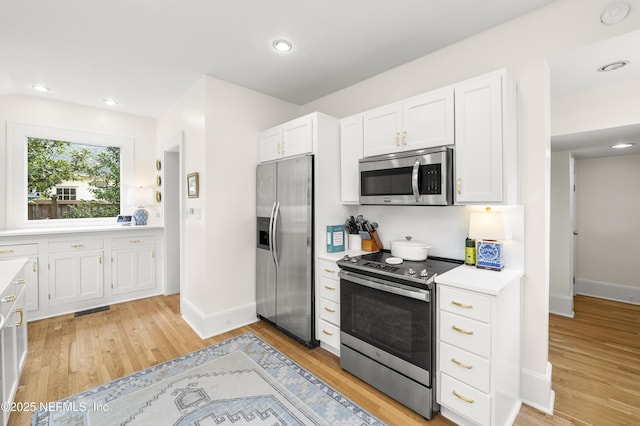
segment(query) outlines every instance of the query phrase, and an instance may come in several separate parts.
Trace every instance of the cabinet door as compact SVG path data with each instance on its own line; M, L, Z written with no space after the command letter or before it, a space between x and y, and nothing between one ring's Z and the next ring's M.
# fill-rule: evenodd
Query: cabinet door
M401 151L402 104L397 103L363 113L363 139L364 137L363 149L365 157L390 153Z
M455 199L456 203L479 202L501 202L503 198L502 178L503 174L502 133L502 79L500 74L494 74L465 82L455 87L455 164L456 182Z
M140 247L134 250L113 250L112 255L112 294L118 294L126 293L153 288L155 287L155 247Z
M293 120L282 125L282 146L283 156L293 156L313 152L313 120L312 116L304 116L297 119Z
M359 159L363 158L363 119L362 115L358 115L341 120L340 124L341 170L341 202L344 204L358 204L359 200Z
M443 89L431 92L408 100L403 103L403 125L402 142L403 150L410 150L454 144L454 98L453 87L448 87Z
M260 162L268 161L280 158L282 155L282 128L280 126L263 131L260 135L259 140L259 158Z
M74 253L53 255L49 256L49 297L51 305L56 305L103 297L104 266L103 264L103 252L88 252L84 253Z

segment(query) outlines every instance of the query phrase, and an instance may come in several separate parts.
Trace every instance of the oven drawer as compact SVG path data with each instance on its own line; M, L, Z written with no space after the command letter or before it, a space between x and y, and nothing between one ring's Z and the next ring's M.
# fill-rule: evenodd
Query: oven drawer
M330 261L322 259L318 259L318 264L320 276L323 276L332 279L339 280L338 274L339 268L335 262Z
M490 322L490 310L491 300L488 296L452 288L445 286L440 286L438 289L440 308L442 310L455 313L470 318L485 322Z
M439 363L440 367L440 371L449 375L486 393L490 393L490 361L481 357L442 342L440 344L440 358Z
M321 318L319 321L318 334L317 338L322 341L334 348L340 348L340 329L335 325L331 324Z
M447 312L441 311L439 328L440 340L448 343L486 358L490 357L491 337L491 325Z
M339 304L323 298L320 298L320 318L325 320L331 323L338 325L340 324L340 306Z
M480 425L489 425L491 418L491 399L490 395L486 394L451 377L446 374L441 374L440 399L442 405L457 412L467 418L472 419Z
M328 299L336 303L340 303L340 283L336 280L328 279L325 277L319 277L318 283L320 290L320 296L324 298Z

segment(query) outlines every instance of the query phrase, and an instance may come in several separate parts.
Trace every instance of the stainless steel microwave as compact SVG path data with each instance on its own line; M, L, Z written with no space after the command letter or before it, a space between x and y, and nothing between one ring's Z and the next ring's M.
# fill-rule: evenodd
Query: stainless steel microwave
M433 205L444 206L453 204L453 159L454 151L452 146L443 146L435 148L424 149L364 158L359 161L360 187L359 203L365 205Z

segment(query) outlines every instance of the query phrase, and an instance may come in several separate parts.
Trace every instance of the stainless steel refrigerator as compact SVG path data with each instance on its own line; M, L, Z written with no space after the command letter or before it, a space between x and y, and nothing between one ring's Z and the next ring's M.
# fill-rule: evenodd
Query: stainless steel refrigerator
M267 163L259 164L257 168L257 211L256 290L257 316L274 324L283 331L310 347L317 346L315 335L313 260L313 155L304 155Z

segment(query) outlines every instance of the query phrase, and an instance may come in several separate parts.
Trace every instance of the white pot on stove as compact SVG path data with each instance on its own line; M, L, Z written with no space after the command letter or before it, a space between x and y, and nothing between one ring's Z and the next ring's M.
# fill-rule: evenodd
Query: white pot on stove
M391 255L395 257L399 257L405 260L412 261L422 261L427 259L428 253L428 249L432 247L423 242L412 240L412 237L408 236L403 240L397 240L391 241Z

